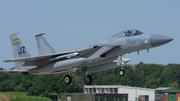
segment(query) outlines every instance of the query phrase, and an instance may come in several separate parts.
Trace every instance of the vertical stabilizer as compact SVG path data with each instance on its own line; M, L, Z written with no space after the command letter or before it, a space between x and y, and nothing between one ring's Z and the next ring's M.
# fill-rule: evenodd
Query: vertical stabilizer
M31 55L27 48L26 46L25 48L25 46L22 42L17 35L19 33L14 33L16 34L13 34L10 36L12 48L14 57L15 58L30 57ZM15 62L15 66L18 67L23 65L25 63L23 62Z
M57 53L55 51L47 41L44 37L43 35L46 33L42 33L42 34L35 35L37 42L37 44L39 55L43 55L48 54Z

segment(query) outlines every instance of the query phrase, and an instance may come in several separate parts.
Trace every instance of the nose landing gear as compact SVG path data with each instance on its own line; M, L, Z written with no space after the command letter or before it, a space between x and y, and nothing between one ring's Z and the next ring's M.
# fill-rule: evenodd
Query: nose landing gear
M119 76L123 76L125 72L123 71L125 70L120 70L119 74L121 75Z
M125 72L123 68L124 62L124 58L126 54L125 55L119 56L118 55L117 61L117 65L121 65L121 70L119 72L120 76L122 76L126 73Z

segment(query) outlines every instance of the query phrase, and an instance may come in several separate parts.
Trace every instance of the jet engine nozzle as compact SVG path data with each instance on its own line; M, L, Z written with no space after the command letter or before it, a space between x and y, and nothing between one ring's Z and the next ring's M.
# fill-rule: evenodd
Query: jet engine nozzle
M167 43L173 40L173 38L167 36L159 35L151 35L150 40L151 45L152 47L156 47Z

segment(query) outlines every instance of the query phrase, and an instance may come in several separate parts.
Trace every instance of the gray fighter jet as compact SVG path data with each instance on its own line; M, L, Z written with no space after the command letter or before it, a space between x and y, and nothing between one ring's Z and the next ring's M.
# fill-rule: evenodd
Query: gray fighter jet
M140 50L144 50L147 49L147 53L148 52L150 48L156 47L167 43L173 40L173 38L165 36L159 35L149 35L137 30L133 29L130 30L126 30L119 33L103 41L98 44L92 45L88 47L82 48L72 51L61 53L56 53L55 51L50 45L44 37L44 32L43 34L39 34L35 36L37 41L39 56L31 56L30 52L28 50L16 34L11 35L10 37L13 51L14 59L6 60L3 62L15 62L15 68L16 69L7 71L7 72L12 73L16 73L20 72L24 74L25 75L42 75L59 73L63 72L67 72L67 74L64 78L64 83L66 84L70 84L71 80L70 73L72 73L78 70L83 73L86 73L84 80L86 84L91 84L92 80L91 76L87 74L89 73L96 72L105 70L115 68L119 65L121 66L121 70L119 72L120 76L124 75L123 64L124 64L130 61L130 59L127 59L123 57L128 54L134 52L138 52L138 54Z

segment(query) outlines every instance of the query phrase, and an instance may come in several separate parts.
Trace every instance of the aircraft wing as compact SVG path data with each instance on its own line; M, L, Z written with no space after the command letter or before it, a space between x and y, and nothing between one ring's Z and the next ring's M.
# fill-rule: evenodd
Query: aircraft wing
M28 60L33 61L39 60L47 58L50 58L63 55L74 53L76 51L71 51L73 52L59 53L51 54L47 55L33 56L31 57L19 58L7 60L4 60L4 62L15 62L28 61Z
M0 72L5 72L12 73L16 73L27 72L27 70L0 70Z
M77 56L82 55L83 55L89 52L99 48L99 47L103 47L100 45L96 46L92 46L84 48L78 49L77 51L73 51L61 53L57 53L44 55L36 56L21 58L17 58L3 61L6 62L20 62L25 61L24 65L22 66L33 66L40 65L38 66L43 65L44 65L49 63L55 60L59 60L59 59L63 60L65 58L69 58L79 55Z

